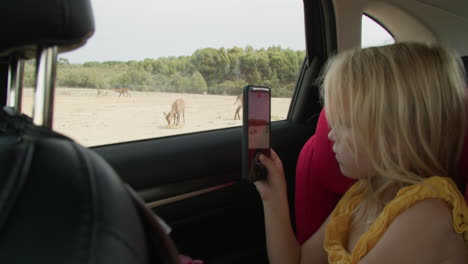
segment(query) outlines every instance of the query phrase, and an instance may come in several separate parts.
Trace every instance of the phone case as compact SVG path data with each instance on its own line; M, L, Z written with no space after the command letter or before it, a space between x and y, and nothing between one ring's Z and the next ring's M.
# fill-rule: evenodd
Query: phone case
M250 168L249 163L248 134L249 132L248 128L249 122L248 123L249 111L249 93L252 88L264 88L268 89L269 102L268 117L268 140L269 144L268 149L268 153L264 153L268 156L270 156L271 138L271 88L264 86L252 85L248 85L243 88L243 124L242 149L243 171L242 175L243 179L249 182L253 182L259 180L265 179L267 176L267 172L266 168L262 165L258 165L255 169L255 174L249 173Z

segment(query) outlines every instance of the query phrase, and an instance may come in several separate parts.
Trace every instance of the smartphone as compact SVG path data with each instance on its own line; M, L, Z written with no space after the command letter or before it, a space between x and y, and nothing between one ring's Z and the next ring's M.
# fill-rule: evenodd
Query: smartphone
M249 182L265 179L267 175L267 170L259 161L257 156L261 153L269 157L270 157L270 133L271 99L271 90L269 87L250 85L246 85L243 90L243 159L243 178Z

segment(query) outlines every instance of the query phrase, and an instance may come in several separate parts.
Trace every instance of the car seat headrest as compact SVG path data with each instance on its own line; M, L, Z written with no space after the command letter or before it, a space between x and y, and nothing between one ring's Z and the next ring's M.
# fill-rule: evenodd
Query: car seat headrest
M85 44L87 40L94 32L94 20L90 0L43 0L39 1L33 0L5 0L0 2L0 9L3 13L0 17L0 34L2 37L0 44L0 57L10 56L12 54L18 54L22 57L29 59L35 57L37 47L42 46L58 46L59 52L72 50Z

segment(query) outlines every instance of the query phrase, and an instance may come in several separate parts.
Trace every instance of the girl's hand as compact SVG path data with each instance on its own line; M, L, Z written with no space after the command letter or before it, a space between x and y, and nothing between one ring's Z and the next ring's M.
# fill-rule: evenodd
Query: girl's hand
M255 181L254 183L261 197L264 202L268 202L272 201L275 202L279 199L287 198L286 181L285 181L283 165L280 159L276 153L272 148L271 151L271 158L268 157L262 154L259 157L260 162L264 165L268 172L267 179L259 181Z

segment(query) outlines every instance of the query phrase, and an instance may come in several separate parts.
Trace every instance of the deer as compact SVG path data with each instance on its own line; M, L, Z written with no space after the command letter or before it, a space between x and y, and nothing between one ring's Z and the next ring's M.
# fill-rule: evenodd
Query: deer
M238 104L238 106L235 112L234 119L234 120L239 119L240 119L240 110L242 109L243 105L243 93L240 93L237 97L235 102L234 104L235 106L237 102Z
M177 98L173 103L170 112L166 114L164 111L163 113L167 121L169 126L171 125L171 121L173 121L173 124L178 125L179 125L180 121L180 115L182 115L184 124L185 124L185 103L183 99L181 98Z
M97 96L102 95L103 96L107 95L109 91L103 90L99 88L97 88L98 90Z
M130 96L129 89L127 88L123 88L117 89L118 88L114 89L116 93L119 93L119 98L122 94L125 98L125 96Z

